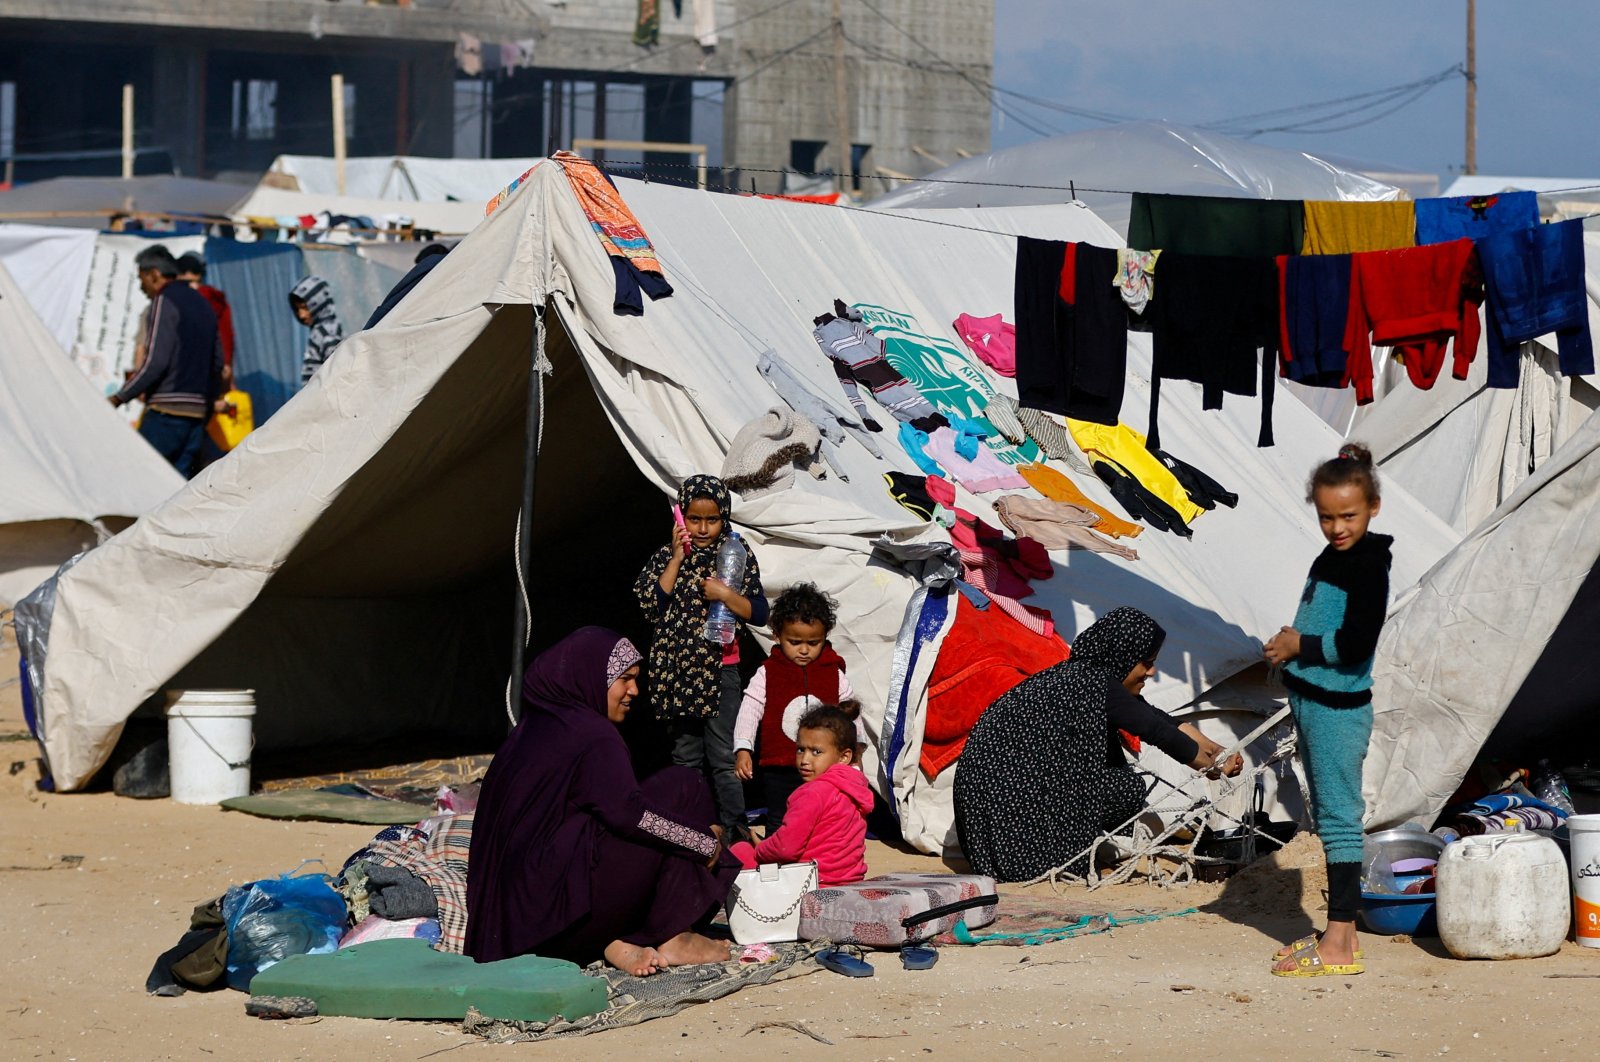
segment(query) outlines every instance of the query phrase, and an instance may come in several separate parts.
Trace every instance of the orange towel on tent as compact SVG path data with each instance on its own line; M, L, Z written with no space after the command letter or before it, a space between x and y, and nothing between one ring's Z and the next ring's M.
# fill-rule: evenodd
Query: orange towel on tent
M978 718L993 701L1031 675L1069 658L1070 651L1059 637L1037 635L995 606L980 611L963 595L957 594L957 618L941 645L929 682L929 699L920 762L924 774L932 779L957 761Z
M1406 201L1305 201L1304 206L1305 215L1304 236L1301 253L1307 255L1326 255L1397 249L1415 246L1415 203Z
M1113 538L1138 536L1143 530L1142 526L1118 516L1087 498L1069 478L1060 472L1042 463L1030 464L1015 469L1030 485L1047 499L1081 506L1099 515L1101 519L1094 529Z
M608 255L629 259L639 270L661 275L663 270L643 229L622 198L597 165L570 152L558 151L550 158L562 166L580 204Z

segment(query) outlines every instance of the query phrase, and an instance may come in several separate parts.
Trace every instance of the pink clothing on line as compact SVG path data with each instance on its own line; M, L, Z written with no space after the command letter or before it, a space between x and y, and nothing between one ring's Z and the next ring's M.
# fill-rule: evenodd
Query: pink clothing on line
M821 887L860 881L866 876L865 843L867 826L866 817L872 805L872 792L863 774L853 766L839 762L791 794L782 826L774 834L755 845L740 841L728 849L747 869L763 864L817 861Z
M973 353L1003 377L1016 377L1016 330L1014 325L1004 322L1001 313L985 318L979 318L963 313L951 324L960 338Z
M950 427L942 427L931 433L924 451L955 479L974 494L1006 489L1026 489L1028 484L1014 469L1002 462L987 446L979 442L975 459L969 460L958 453L956 448L957 434Z
M964 510L956 510L956 523L951 530L951 539L963 564L965 581L982 591L995 605L1033 632L1048 637L1054 633L1053 617L1048 611L1024 605L1020 599L1034 594L1029 580L1050 578L1055 570L1043 546L1029 538L1009 539L1001 532Z

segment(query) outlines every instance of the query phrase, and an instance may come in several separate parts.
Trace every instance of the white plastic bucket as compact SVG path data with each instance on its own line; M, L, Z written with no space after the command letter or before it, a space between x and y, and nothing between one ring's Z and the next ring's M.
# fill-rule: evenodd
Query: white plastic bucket
M250 785L250 761L253 743L254 690L181 690L167 709L171 797L178 803L206 805L249 794Z
M1600 948L1600 814L1571 815L1567 821L1569 836L1569 860L1574 898L1575 938L1579 944L1587 947Z

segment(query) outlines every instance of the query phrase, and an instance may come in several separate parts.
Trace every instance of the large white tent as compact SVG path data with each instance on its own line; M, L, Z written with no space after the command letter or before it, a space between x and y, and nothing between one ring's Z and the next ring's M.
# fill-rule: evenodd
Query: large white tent
M1126 235L1131 191L1263 199L1388 200L1406 198L1401 189L1303 152L1276 148L1162 121L1146 121L1060 135L965 159L873 200L872 208L983 207L1060 203L1076 196L1114 229Z
M1595 625L1600 622L1600 582L1594 562L1600 554L1600 415L1592 415L1552 457L1395 605L1381 637L1374 673L1375 731L1364 772L1369 827L1389 826L1413 819L1430 825L1486 745L1490 753L1560 756L1593 754L1600 658L1594 651Z
M536 351L535 307L549 306L534 528L532 611L550 638L582 622L636 623L628 587L644 556L668 534L666 495L691 473L717 470L739 426L780 401L755 369L763 351L788 363L816 395L844 406L836 381L811 337L811 318L842 297L923 360L948 408L979 414L992 391L1013 386L984 372L951 337L956 315L1010 312L1016 233L1116 245L1118 236L1083 206L875 213L619 182L677 291L634 318L614 314L614 273L560 168L542 167L375 329L350 337L309 385L231 455L59 580L41 689L44 746L58 786L80 788L104 760L128 715L157 690L219 681L258 689L258 741L265 748L356 740L429 723L503 725L514 533L522 478L529 372ZM1240 506L1199 517L1192 541L1148 531L1137 539L1138 562L1064 552L1033 602L1052 609L1066 638L1118 603L1145 607L1171 631L1151 701L1172 710L1259 659L1260 637L1289 619L1320 534L1302 495L1308 470L1336 449L1340 437L1296 401L1279 399L1276 448L1257 449L1257 402L1234 399L1223 412L1201 413L1197 386L1167 385L1163 444L1240 494ZM881 473L915 468L886 432L881 461L851 439L833 456L839 474L735 505L735 518L759 553L769 595L798 579L814 580L842 602L835 640L865 701L870 732L880 740L897 634L915 583L873 550L879 536L943 536L892 502ZM921 690L913 690L892 790L910 839L931 851L949 842L948 785L922 786L917 768ZM1406 587L1452 546L1457 536L1398 489L1385 498L1384 524L1398 534L1395 583ZM1132 338L1125 417L1138 428L1148 399L1149 341ZM989 502L962 492L959 504L994 522ZM1079 484L1102 504L1116 505L1097 480Z
M4 266L0 264L0 456L0 605L11 605L52 572L64 560L151 509L183 485L182 477L135 433L83 376L49 333Z
M345 159L344 195L372 200L429 202L440 203L456 201L481 205L535 164L539 158L437 158L413 156L377 156ZM281 155L274 160L269 172L293 177L299 191L325 196L340 194L336 160L327 156Z

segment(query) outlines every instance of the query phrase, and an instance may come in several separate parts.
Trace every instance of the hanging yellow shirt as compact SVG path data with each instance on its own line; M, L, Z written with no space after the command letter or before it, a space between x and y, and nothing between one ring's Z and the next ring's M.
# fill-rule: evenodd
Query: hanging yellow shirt
M1067 428L1084 453L1105 459L1119 466L1153 494L1172 507L1187 525L1205 511L1191 499L1171 472L1146 448L1144 435L1120 422L1114 427L1090 422L1067 419Z
M1407 201L1305 201L1304 206L1305 218L1302 254L1341 254L1415 247L1415 203Z

